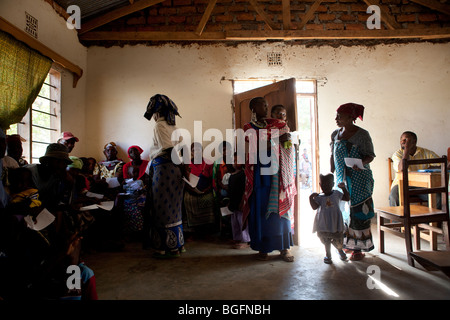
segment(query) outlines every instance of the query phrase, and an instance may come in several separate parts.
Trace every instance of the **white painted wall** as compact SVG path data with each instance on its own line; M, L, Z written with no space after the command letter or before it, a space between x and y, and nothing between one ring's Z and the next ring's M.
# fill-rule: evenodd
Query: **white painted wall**
M217 45L201 46L195 44L183 46L171 44L154 47L140 45L108 48L92 47L88 48L88 67L89 73L87 81L86 135L89 139L86 152L101 160L103 145L110 141L116 142L121 148L120 156L126 159L126 149L132 144L138 144L145 150L144 157L148 156L153 123L142 118L149 98L156 93L167 94L178 105L182 118L177 120L177 125L192 132L194 120L203 120L203 129L217 128L223 131L232 127L232 87L229 79L268 78L315 78L325 80L318 88L320 167L321 172L329 170L330 134L336 127L334 120L336 108L342 103L355 102L366 106L364 121L356 122L371 133L377 156L372 165L376 182L374 200L376 205L387 205L388 189L387 159L399 146L399 138L402 131L414 130L419 135L419 145L429 148L440 154L445 154L450 144L447 121L450 115L448 82L450 84L450 44L434 44L380 45L372 47L346 47L334 48L327 46L310 48L281 43L275 44L255 44L240 44L236 46ZM272 51L281 52L283 56L283 67L267 67L266 54Z
M25 30L26 22L25 11L38 20L38 40L43 44L78 66L83 69L83 75L78 82L77 87L73 89L73 80L72 73L64 69L62 70L61 79L61 131L70 131L80 138L80 143L76 144L73 155L81 155L85 153L85 144L86 140L85 131L85 102L87 71L87 48L79 43L76 30L67 28L65 19L58 15L48 3L43 0L0 0L0 16L21 30Z

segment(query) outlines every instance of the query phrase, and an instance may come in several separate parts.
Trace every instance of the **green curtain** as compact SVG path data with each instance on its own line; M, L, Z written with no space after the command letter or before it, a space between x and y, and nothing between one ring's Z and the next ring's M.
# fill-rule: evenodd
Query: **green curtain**
M0 128L7 130L11 124L18 123L25 115L28 110L32 105L37 96L52 65L52 60L42 55L38 52L30 48L22 42L17 40L7 33L0 31Z

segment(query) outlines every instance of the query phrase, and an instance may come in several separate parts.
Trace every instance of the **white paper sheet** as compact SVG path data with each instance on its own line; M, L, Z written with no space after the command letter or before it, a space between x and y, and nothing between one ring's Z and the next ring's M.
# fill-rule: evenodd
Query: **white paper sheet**
M32 217L29 215L24 218L24 219L27 224L28 228L33 229L31 230L39 231L45 228L49 225L55 220L55 216L49 212L45 207L38 215L36 218L36 223L34 222Z
M114 201L103 201L105 202L101 202L98 206L99 208L110 211L113 209L114 205Z
M98 209L103 209L109 211L110 211L113 209L114 205L114 201L103 201L105 202L100 202L100 204L95 204L87 206L81 207L80 210L81 211L93 210Z
M108 183L108 188L115 188L120 186L120 184L117 177L112 177L114 178L106 178L106 182Z
M195 174L190 174L189 176L189 180L188 180L184 177L183 176L183 180L191 186L191 187L196 188L197 185L199 180L199 177L194 175Z
M362 160L358 158L344 158L345 163L347 166L352 168L355 164L359 169L365 170L366 168L365 169L362 163Z
M227 208L229 207L221 207L220 209L222 217L223 216L225 216L233 214L234 213Z
M87 197L91 197L101 199L103 199L104 195L96 193L95 193L88 191L86 194Z

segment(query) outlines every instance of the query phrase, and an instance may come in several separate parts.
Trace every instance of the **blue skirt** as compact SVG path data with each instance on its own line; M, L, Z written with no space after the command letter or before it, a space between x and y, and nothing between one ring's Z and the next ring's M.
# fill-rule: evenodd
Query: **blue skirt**
M291 231L291 222L285 216L281 217L278 212L272 212L267 215L267 209L271 187L272 175L261 175L260 170L262 165L258 163L254 165L254 185L252 194L249 200L250 204L250 212L248 220L248 224L250 237L250 245L252 249L264 253L269 253L275 250L280 250L289 249L293 244L293 239Z

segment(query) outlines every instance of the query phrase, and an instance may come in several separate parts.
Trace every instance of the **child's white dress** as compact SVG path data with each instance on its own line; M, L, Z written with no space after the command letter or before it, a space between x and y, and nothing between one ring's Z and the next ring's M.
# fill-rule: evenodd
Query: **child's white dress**
M338 233L342 234L344 231L344 224L341 210L340 209L340 202L343 196L343 193L337 190L333 190L331 195L327 196L322 193L314 199L320 205L317 211L313 226L313 233L317 232L320 237L320 233L329 233L333 234Z

